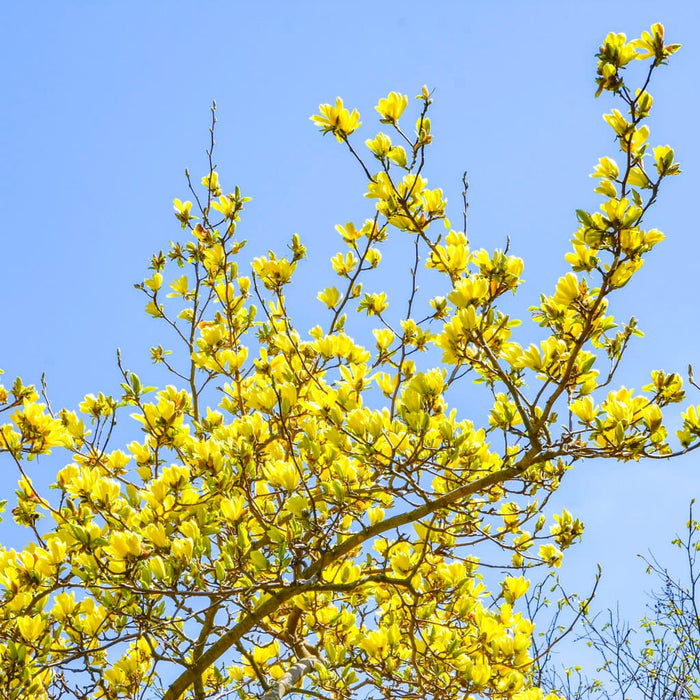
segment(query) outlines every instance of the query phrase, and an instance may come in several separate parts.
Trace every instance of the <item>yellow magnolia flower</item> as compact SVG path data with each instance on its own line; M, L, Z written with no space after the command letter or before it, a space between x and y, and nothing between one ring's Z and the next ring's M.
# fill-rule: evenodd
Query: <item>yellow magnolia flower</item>
M385 328L379 329L373 329L373 334L376 340L377 345L378 349L385 351L391 344L394 340L395 336L394 332L389 329Z
M365 144L373 153L377 158L382 159L388 155L392 147L392 143L390 137L380 131L375 138L366 140Z
M540 558L550 567L560 567L562 562L563 556L562 552L558 548L551 544L547 544L540 546L538 554Z
M385 311L388 307L387 293L381 292L382 293L368 294L366 293L357 310L366 310L367 315L378 315Z
M470 675L471 677L472 684L478 688L486 686L490 679L492 674L492 668L486 663L479 663L472 666Z
M201 181L203 186L211 192L213 196L218 197L221 195L221 189L219 185L219 181L218 174L215 170L209 174L203 177Z
M298 486L300 479L299 469L292 463L279 460L275 460L267 465L265 469L265 474L270 484L281 487L289 491L293 491Z
M365 233L364 228L358 230L352 222L347 222L344 226L340 225L335 226L336 231L338 232L346 243L351 243L362 237Z
M279 642L275 641L265 646L256 646L253 651L253 658L257 664L265 664L271 659L279 655Z
M661 23L656 23L651 26L651 32L644 31L641 37L631 42L640 52L637 58L644 59L654 57L656 64L663 63L672 54L680 49L680 44L664 45L664 27Z
M322 291L318 293L317 298L323 303L330 309L333 309L338 303L340 299L340 293L334 285L333 287L327 288Z
M604 115L605 121L611 126L618 136L626 136L633 127L631 123L627 121L619 110L613 109L611 113Z
M673 149L666 145L664 146L659 146L653 149L654 158L658 174L663 176L672 175L676 175L680 173L680 168L678 163L674 163L674 153Z
M384 519L385 515L384 509L380 508L373 508L368 508L367 513L370 525L374 525L380 522Z
M166 571L163 559L160 555L156 555L149 558L148 563L150 569L153 574L157 580L164 580L166 577Z
M222 214L226 219L233 220L237 219L240 204L233 195L223 196L223 195L219 197L219 201L213 201L211 206Z
M223 498L220 502L220 509L222 514L227 521L234 523L240 519L245 513L247 509L246 506L245 499L242 495L238 495L232 498Z
M569 306L572 302L580 297L582 293L581 284L574 273L568 273L567 275L559 279L554 297L553 298L554 302L562 306Z
M582 423L586 424L591 423L600 410L595 407L593 398L590 396L586 396L583 398L575 401L571 403L569 409Z
M487 280L481 277L463 277L458 281L453 290L447 297L458 308L464 308L473 303L479 304L487 298L489 287Z
M344 277L348 277L355 268L358 261L356 257L352 252L348 252L345 256L339 252L331 259L332 266L337 275Z
M105 552L111 557L118 560L124 560L130 557L138 556L141 552L141 541L139 535L133 532L129 532L117 531L112 534L109 545L105 548Z
M167 548L170 542L170 540L162 523L150 523L144 528L143 532L146 538L154 545L159 548Z
M190 212L192 206L192 202L188 201L183 202L176 198L174 201L174 206L176 218L181 222L182 229L185 229L188 222L195 217L191 216Z
M188 564L192 558L194 548L194 544L192 540L188 538L177 539L172 542L172 551L173 555L184 560Z
M11 417L13 422L21 434L21 441L26 444L33 453L49 453L52 447L61 446L71 446L74 442L60 420L52 418L47 412L44 404L35 403L28 399L24 399L22 409L17 410Z
M367 632L359 642L358 646L367 653L368 657L377 659L381 659L389 642L386 630L382 629Z
M599 159L599 163L595 167L595 169L591 176L597 178L607 178L615 181L619 175L619 168L614 159L607 157L603 157Z
M51 611L51 615L57 619L62 620L75 611L78 605L75 600L73 593L62 592L55 595L54 600L54 606Z
M343 141L361 125L359 113L354 109L351 114L348 109L344 107L342 99L338 96L334 105L326 104L319 105L320 115L312 115L311 119L320 129L324 134L330 132L334 134L338 141Z
M511 603L524 595L529 590L530 581L523 577L516 577L508 576L503 582L503 592L507 603Z
M295 264L284 258L277 258L271 253L269 260L266 256L262 256L255 259L252 264L253 269L263 282L266 288L272 290L277 289L289 282L295 269Z
M375 108L382 118L381 121L388 123L396 123L403 113L408 103L408 97L396 92L392 92L385 98L380 99L378 104Z
M45 621L40 614L32 616L26 615L22 616L18 617L16 621L17 627L21 635L27 642L31 643L37 640L42 634L45 628Z

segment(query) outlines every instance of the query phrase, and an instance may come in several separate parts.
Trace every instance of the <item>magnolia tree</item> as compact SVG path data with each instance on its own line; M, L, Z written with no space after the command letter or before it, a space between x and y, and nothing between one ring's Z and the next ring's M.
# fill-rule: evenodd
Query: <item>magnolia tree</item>
M337 103L323 106L313 122L349 150L367 178L367 195L374 204L370 219L337 226L343 249L331 259L337 282L319 292L318 324L309 330L294 321L285 296L306 252L296 234L284 256L270 252L244 265L238 222L247 197L223 191L212 159L201 190L190 184L192 202L175 200L176 215L188 238L153 256L150 276L138 287L148 296L147 311L176 335L174 349L152 348L152 357L172 373L174 384L156 392L124 368L121 396L88 395L77 411L52 411L34 388L17 381L0 395L9 420L0 431L0 448L20 474L13 520L27 531L29 543L21 550L0 549L0 694L5 698L282 698L286 693L318 698L541 698L544 692L532 683L531 623L520 607L529 583L521 567L561 564L562 551L580 536L583 525L566 510L547 524L542 507L575 461L591 457L637 460L688 451L700 441L700 417L693 406L684 413L677 449L668 444L661 408L684 399L681 377L656 370L642 393L611 386L629 339L638 332L634 321L618 325L609 312L609 300L634 277L662 234L643 225L665 177L679 173L671 147L648 148L649 78L679 47L665 44L660 24L633 41L611 33L598 52L598 92L613 92L621 109L606 115L622 154L618 163L606 156L594 169L603 203L596 213L581 210L564 274L531 314L543 340L523 348L513 337L518 322L502 310L502 298L517 291L524 262L506 252L471 249L465 232L450 229L442 189L429 189L423 175L431 134L429 90L419 94L415 132L404 127L409 98L393 92L376 105L385 131L366 141L367 155L353 142L360 115ZM382 245L391 235L412 252L408 296L391 301L381 289ZM65 453L49 493L33 484L34 458ZM119 450L108 440L124 411L141 424L141 437ZM490 399L483 426L463 416L469 391ZM639 91L626 85L622 70L636 60L648 66ZM503 580L483 579L484 564L499 565Z

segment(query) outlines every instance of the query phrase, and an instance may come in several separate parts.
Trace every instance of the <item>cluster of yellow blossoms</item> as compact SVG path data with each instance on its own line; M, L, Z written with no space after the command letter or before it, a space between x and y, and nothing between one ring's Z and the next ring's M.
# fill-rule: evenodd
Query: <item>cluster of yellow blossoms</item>
M147 312L174 330L180 350L151 349L153 360L171 372L176 385L157 392L124 368L121 397L88 395L78 411L51 412L32 387L0 388L0 406L10 418L0 429L0 451L21 472L13 518L35 540L20 550L0 548L0 696L10 698L79 697L112 700L142 696L151 685L166 699L222 697L229 692L265 697L290 679L325 697L349 698L374 691L385 696L541 700L546 692L532 685L532 622L522 615L529 584L521 569L542 564L556 568L584 526L566 510L547 528L541 506L574 461L591 456L631 459L671 454L661 408L684 399L680 377L656 371L642 395L624 387L597 395L609 383L636 328L634 320L620 328L608 313L609 295L629 282L662 234L641 224L663 178L679 172L670 147L656 147L649 167L647 118L652 104L647 92L629 93L621 71L636 58L660 66L677 47L665 45L659 24L637 41L610 34L599 52L598 87L618 94L628 110L607 115L623 154L623 166L603 157L594 172L605 200L599 213L579 212L569 270L531 312L543 340L523 348L512 337L519 323L501 309L500 298L518 291L524 262L506 251L472 250L465 232L451 230L442 189L428 189L423 156L432 139L427 88L418 97L420 111L411 137L401 124L409 98L396 92L379 101L377 110L388 131L366 141L371 163L361 161L373 210L365 221L336 227L346 247L331 259L337 282L319 292L323 322L306 332L293 323L284 295L307 251L295 234L284 257L271 252L253 259L250 274L240 274L238 261L245 244L236 231L246 197L224 192L214 169L202 179L205 194L196 205L175 199L175 216L190 238L151 258L152 275L139 286L147 297ZM392 230L416 250L409 295L400 311L385 292L365 289L385 265L380 249ZM360 126L359 115L338 101L321 107L314 124L344 144ZM70 457L46 495L35 486L27 461L60 447ZM121 451L108 442L122 411L130 411L143 433ZM465 376L489 402L483 427L464 417ZM700 439L698 408L688 408L678 438L686 450ZM514 571L493 585L480 562L490 552L504 554L496 563ZM439 293L427 299L417 291L423 275ZM612 367L603 377L595 363L606 354Z

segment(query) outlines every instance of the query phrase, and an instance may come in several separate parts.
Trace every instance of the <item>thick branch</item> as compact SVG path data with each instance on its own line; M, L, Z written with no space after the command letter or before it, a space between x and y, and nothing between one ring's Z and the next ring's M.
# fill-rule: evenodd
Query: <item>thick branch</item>
M281 605L302 592L313 589L317 579L326 568L352 550L358 548L366 541L387 531L415 522L460 500L516 477L538 461L538 451L534 448L524 456L517 465L499 470L455 489L426 504L405 513L399 514L370 526L353 535L325 553L302 573L301 580L282 589L262 602L259 606L224 634L184 672L175 680L163 696L163 700L178 700L196 678L214 663L258 623L276 611Z
M321 663L320 660L314 657L309 657L300 660L287 672L279 679L276 684L272 687L262 696L260 700L280 700L308 673L314 670L317 663Z

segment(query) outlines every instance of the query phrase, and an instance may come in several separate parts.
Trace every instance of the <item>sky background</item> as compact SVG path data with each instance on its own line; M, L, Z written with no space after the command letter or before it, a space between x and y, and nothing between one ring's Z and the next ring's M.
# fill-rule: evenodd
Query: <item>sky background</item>
M683 50L655 78L651 143L671 143L684 173L668 182L648 222L668 235L611 309L622 322L634 314L647 336L633 344L618 383L642 387L654 367L685 373L689 362L700 368L700 330L697 295L700 252L697 209L700 175L697 78L700 68L700 10L696 2L445 2L159 2L4 2L0 69L3 97L0 113L1 210L3 215L1 364L8 384L16 374L35 384L45 371L54 407L75 407L87 392L118 392L115 350L120 346L126 365L149 378L149 346L162 340L162 328L143 313L144 299L132 286L145 277L149 256L182 234L172 214L172 198L186 199L185 166L197 181L205 173L211 101L218 103L216 159L225 191L237 185L251 198L240 229L252 256L284 245L296 231L310 250L299 293L300 327L313 327L322 308L313 301L331 257L341 247L333 225L371 215L362 174L334 139L321 136L307 118L338 95L361 112L365 126L356 143L374 135L379 128L373 106L392 89L414 97L424 84L435 91L432 121L435 138L427 169L430 185L444 188L455 228L461 220L461 175L466 168L470 181L469 237L474 247L501 248L510 236L511 251L525 259L525 283L517 297L524 310L563 275L577 208L595 209L600 201L588 176L600 155L617 156L611 132L600 116L613 106L609 98L594 99L595 52L609 30L635 36L658 20L665 23L668 41L683 43ZM652 549L663 561L675 562L667 542L684 527L689 500L700 495L699 456L671 462L578 464L556 497L556 508L567 507L586 522L585 541L567 553L563 573L572 587L587 587L598 561L605 571L598 604L605 606L622 599L622 612L633 619L642 615L650 582L636 554ZM0 461L2 486L9 492L15 481L11 463Z

